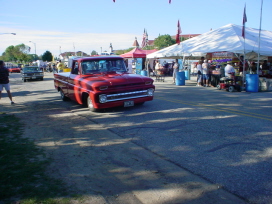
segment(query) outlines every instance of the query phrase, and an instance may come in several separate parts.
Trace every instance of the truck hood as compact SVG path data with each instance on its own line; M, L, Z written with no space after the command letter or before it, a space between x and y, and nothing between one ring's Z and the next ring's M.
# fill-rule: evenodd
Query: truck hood
M100 75L96 75L89 77L84 77L84 81L91 85L91 84L96 87L105 85L110 86L118 86L128 84L138 84L143 83L147 81L153 81L152 79L148 77L135 74L121 73L123 74L114 73L110 72L108 73L104 73Z

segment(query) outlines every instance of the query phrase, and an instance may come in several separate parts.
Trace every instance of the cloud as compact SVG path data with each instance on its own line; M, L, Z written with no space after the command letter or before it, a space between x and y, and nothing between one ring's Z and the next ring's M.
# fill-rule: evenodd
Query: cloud
M134 41L136 36L132 34L120 33L83 33L71 32L73 33L65 32L39 30L19 29L21 28L12 29L4 26L0 26L0 30L5 31L5 33L16 33L16 35L8 35L10 34L1 35L1 44L0 53L4 52L7 47L11 45L17 45L22 43L31 47L31 53L35 53L35 47L33 43L29 42L30 40L36 44L36 54L41 55L47 50L56 55L60 54L60 50L62 52L84 51L83 52L89 53L93 50L100 52L102 46L102 50L109 50L110 43L112 43L114 49L125 49L131 47ZM140 39L140 35L138 39Z

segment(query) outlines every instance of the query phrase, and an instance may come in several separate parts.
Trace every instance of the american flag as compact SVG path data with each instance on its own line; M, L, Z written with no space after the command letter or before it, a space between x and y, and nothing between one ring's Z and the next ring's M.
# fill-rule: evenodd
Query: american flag
M242 33L242 37L245 38L245 23L247 22L246 9L246 4L244 8L243 20L243 24Z
M177 45L178 44L180 44L180 34L181 32L180 23L178 19L177 29L176 40Z
M115 2L115 0L112 1Z
M169 4L171 4L171 0L169 0Z
M148 35L146 30L144 28L143 38L141 47L143 48L147 46L148 40Z

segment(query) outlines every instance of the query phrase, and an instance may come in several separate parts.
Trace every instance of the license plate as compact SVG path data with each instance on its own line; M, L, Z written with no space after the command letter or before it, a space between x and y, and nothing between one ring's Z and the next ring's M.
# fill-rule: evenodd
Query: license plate
M36 77L32 77L32 79L36 79Z
M134 106L134 101L125 101L124 103L124 107L127 107Z

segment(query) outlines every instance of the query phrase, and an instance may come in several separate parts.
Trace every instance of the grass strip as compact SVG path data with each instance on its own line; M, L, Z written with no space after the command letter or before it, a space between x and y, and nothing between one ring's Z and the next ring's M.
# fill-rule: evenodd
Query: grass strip
M62 182L58 180L49 177L45 172L46 168L50 161L46 156L43 150L35 145L33 141L22 137L24 129L24 125L17 116L3 113L0 113L0 204L5 203L10 203L31 204L38 203L43 204L68 203L66 198L62 198L67 196L67 192Z

